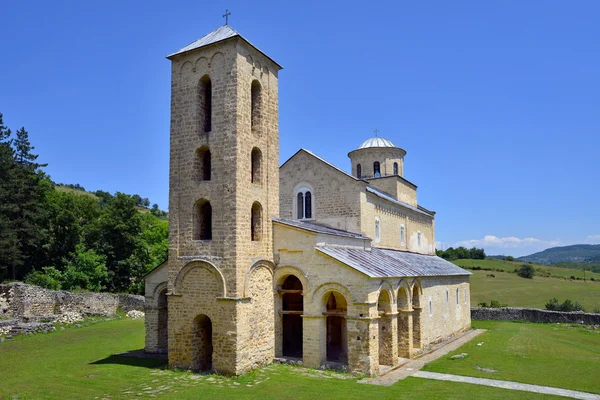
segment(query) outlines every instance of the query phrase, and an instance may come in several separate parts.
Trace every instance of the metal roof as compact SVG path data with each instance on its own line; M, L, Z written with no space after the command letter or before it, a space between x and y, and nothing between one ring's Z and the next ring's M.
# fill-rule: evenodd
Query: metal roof
M362 273L372 278L413 277L442 276L453 276L470 275L471 273L437 256L420 254L397 250L376 248L374 247L369 250L345 247L317 246L317 250Z
M366 191L371 193L379 197L406 208L418 213L431 217L433 215L422 210L417 207L408 204L400 201L395 198L391 195L385 192L375 188L371 186L366 187Z
M368 139L361 144L358 148L359 149L369 148L376 147L390 147L395 148L396 146L390 141L384 138L377 137Z
M239 37L257 50L270 60L274 62L280 69L284 68L251 43L235 30L228 25L224 25L198 39L179 50L167 56L168 59L176 55L181 54L196 49L234 37Z
M273 218L273 221L286 225L309 231L321 234L325 234L330 235L346 237L360 239L370 239L358 233L355 233L333 228L311 222L307 222L299 220L291 220L287 219Z

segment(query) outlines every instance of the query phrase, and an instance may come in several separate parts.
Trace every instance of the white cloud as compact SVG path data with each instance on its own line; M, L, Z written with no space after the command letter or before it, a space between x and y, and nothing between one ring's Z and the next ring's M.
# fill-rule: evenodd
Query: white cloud
M589 235L586 240L587 242L594 243L600 243L600 235Z
M491 235L487 235L482 239L476 239L461 241L456 243L455 246L474 247L479 247L488 248L486 247L513 249L515 248L532 247L532 246L539 247L545 246L548 247L552 247L560 245L560 240L552 240L548 241L531 237L529 238L505 237L501 238Z

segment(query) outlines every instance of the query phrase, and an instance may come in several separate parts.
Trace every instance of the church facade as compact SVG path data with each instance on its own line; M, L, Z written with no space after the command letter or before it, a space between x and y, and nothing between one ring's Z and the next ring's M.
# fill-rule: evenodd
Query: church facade
M405 151L384 138L371 138L349 153L352 173L348 173L303 148L279 167L278 96L278 74L282 67L226 24L168 57L172 63L169 206L169 259L145 276L147 352L168 353L169 367L240 374L279 358L299 359L306 367L341 366L352 372L375 375L382 366L391 366L470 328L469 272L435 256L435 213L417 204L417 186L403 177Z

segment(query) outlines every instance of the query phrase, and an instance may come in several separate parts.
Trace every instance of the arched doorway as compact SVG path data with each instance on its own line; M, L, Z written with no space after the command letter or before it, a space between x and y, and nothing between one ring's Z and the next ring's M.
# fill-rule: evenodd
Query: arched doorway
M386 290L381 290L378 300L377 306L379 319L378 318L379 336L379 365L393 365L395 361L393 345L393 336L391 306L390 296Z
M159 293L157 301L158 313L158 329L157 348L157 352L162 353L166 353L168 348L168 312L167 289L165 288Z
M212 340L212 323L209 317L203 314L201 314L194 319L194 328L192 342L192 350L194 355L193 362L193 370L198 371L210 371L212 367L212 355L213 351Z
M302 325L303 303L303 287L301 282L295 275L289 275L284 281L280 290L281 296L282 339L282 355L285 357L291 357L302 358L302 352L303 332Z
M331 292L325 294L326 310L324 314L326 317L326 359L331 362L348 363L347 335L346 317L347 313L347 303L343 295L337 292Z
M412 299L413 312L412 313L412 345L413 349L421 349L421 317L422 311L420 291L418 284L415 284L413 288Z

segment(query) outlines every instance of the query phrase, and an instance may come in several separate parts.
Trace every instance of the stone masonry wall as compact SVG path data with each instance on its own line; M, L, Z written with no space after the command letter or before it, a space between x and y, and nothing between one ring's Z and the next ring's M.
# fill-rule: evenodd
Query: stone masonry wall
M22 283L13 283L0 286L0 316L18 319L29 319L44 315L59 314L69 311L84 314L113 314L118 310L125 312L144 309L144 300L143 296L102 293L74 293L66 291L54 291Z
M562 322L581 323L592 325L600 325L600 314L577 312L564 312L527 308L471 308L471 320L501 320L552 323Z

